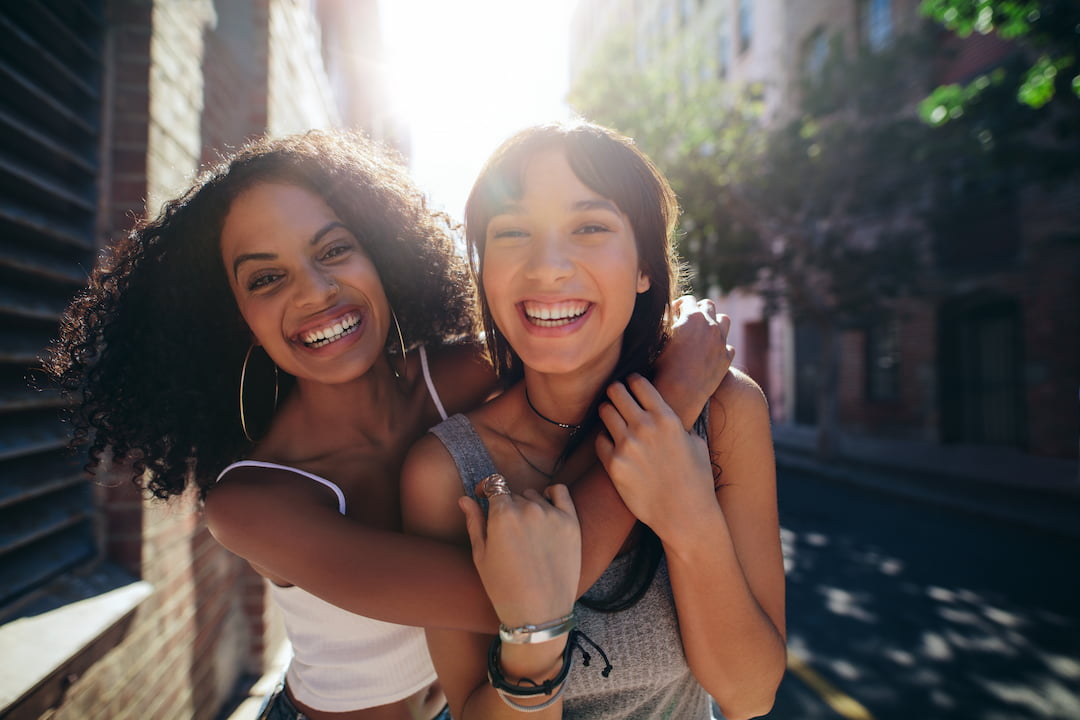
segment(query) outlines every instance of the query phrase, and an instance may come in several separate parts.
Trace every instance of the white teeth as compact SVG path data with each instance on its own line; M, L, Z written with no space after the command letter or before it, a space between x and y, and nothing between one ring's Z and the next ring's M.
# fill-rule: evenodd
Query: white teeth
M569 324L585 313L588 308L588 303L583 301L569 301L550 304L543 304L529 301L524 303L525 313L529 320L536 324L547 327L554 327Z
M306 346L314 348L324 346L352 333L359 327L360 314L350 314L330 326L303 334L300 339Z

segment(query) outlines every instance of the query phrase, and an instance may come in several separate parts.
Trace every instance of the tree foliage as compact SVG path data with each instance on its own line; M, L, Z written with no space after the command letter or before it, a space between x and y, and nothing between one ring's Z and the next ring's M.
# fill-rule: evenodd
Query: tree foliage
M758 239L749 227L733 215L728 189L760 154L763 137L759 130L760 103L753 88L739 97L718 78L715 64L701 46L680 44L678 48L654 48L648 62L639 62L632 35L617 33L610 37L575 81L569 96L571 105L585 117L630 135L663 171L679 197L682 212L679 239L681 255L692 265L697 292L719 287L727 290L753 282L763 261Z
M763 272L759 289L777 305L783 305L793 316L820 324L838 325L865 324L887 309L894 297L919 291L923 207L929 202L926 178L938 156L928 128L916 118L909 100L928 71L924 63L926 38L918 35L897 40L881 53L848 55L837 40L820 74L803 78L797 114L769 131L762 157L739 183L748 214L758 219L759 233L772 239L772 263Z
M913 288L919 251L911 209L924 200L928 129L911 108L912 88L926 79L900 58L926 53L903 42L883 54L849 59L837 41L819 77L806 78L797 114L767 127L761 123L760 89L751 88L738 95L719 78L706 52L683 41L639 64L631 37L620 36L607 45L573 87L570 101L583 115L629 134L652 156L674 185L682 206L682 252L698 272L698 291L751 287L797 316L853 322L872 314L891 298Z
M923 102L920 109L924 119L936 126L962 116L982 95L995 86L1005 88L1020 104L1035 110L1043 109L1056 98L1080 99L1080 4L1073 0L923 0L919 11L964 39L974 33L985 35L994 34L1014 44L1016 51L1004 64L981 74L964 85L952 84L939 87Z

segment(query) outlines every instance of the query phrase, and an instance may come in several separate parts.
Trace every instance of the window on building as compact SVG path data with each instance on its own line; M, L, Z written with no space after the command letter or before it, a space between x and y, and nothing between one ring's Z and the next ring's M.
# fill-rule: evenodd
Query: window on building
M942 439L950 443L1002 445L1023 448L1027 445L1027 433L1023 349L1023 313L1017 298L993 293L977 292L950 300L939 309L939 360Z
M899 399L899 330L894 317L868 327L866 334L866 393L868 401L889 402Z
M717 68L718 76L722 79L727 77L731 67L732 59L732 48L730 23L726 17L721 20L719 24L717 48Z
M753 26L752 7L752 0L739 0L738 13L739 52L746 52L751 47Z
M682 27L687 27L691 24L696 8L697 3L693 0L682 0L681 5L681 10L680 19Z
M894 33L892 11L892 0L862 0L859 5L861 33L864 46L873 51L878 51L883 49L891 43Z
M805 78L812 80L819 80L822 76L829 57L830 48L828 35L823 28L818 28L805 42L802 55L802 71Z
M671 37L674 26L674 13L672 7L667 4L663 4L660 9L659 20L660 35L665 38Z

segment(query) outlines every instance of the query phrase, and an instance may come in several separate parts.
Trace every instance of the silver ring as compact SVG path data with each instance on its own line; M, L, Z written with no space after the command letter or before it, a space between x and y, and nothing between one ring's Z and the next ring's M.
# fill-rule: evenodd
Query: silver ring
M477 485L475 493L478 498L483 499L489 499L496 496L503 495L511 495L512 493L504 476L498 473L494 473L481 480Z

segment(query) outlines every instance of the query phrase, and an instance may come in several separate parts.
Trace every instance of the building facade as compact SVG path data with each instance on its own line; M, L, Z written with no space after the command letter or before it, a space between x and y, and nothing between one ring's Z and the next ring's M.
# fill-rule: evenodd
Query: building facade
M389 118L378 115L378 21L375 0L43 0L31 3L5 3L0 11L0 318L0 618L0 716L14 718L217 718L243 678L261 674L284 638L261 578L210 538L195 501L165 503L144 501L120 467L90 478L67 450L59 396L27 388L27 381L69 298L83 285L98 249L190 183L200 166L215 159L219 150L267 132L280 134L318 127L348 126L391 140L397 135Z
M1073 480L1077 477L1080 360L1080 253L1074 241L1080 224L1074 185L1052 188L1029 184L1003 198L989 198L979 213L952 217L922 232L929 251L922 272L932 279L932 292L896 303L892 317L872 327L844 328L840 334L835 450L863 463L887 463L898 457L929 474L963 474L964 459L978 455L999 458L1002 478L1018 466L1013 459L1041 458L1039 477L1012 477L1016 481ZM610 15L618 0L582 0L573 33L592 34L588 48L601 44L595 34L623 31L629 22L637 39L637 62L649 62L651 47L704 45L713 71L734 89L759 85L763 108L761 122L768 128L784 123L798 113L806 75L820 71L837 45L848 55L880 52L906 33L923 32L936 39L931 74L910 98L910 110L938 84L968 81L1005 61L1017 49L991 35L959 39L943 31L930 31L918 13L919 0L652 0L622 1L621 16ZM736 362L759 381L769 398L778 443L811 452L821 417L817 387L823 373L819 362L821 339L810 326L794 323L783 309L770 313L752 287L728 291L705 288L733 318L731 338L738 351ZM570 66L579 73L588 61L588 49Z

